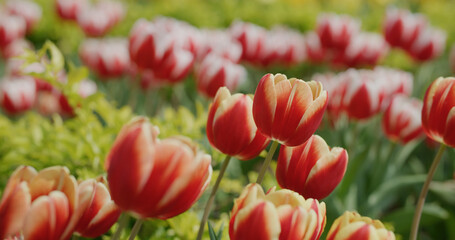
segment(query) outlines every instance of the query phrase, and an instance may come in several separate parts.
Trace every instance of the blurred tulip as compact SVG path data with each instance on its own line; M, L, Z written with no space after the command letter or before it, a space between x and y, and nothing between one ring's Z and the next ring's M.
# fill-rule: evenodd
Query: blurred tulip
M96 83L91 80L87 79L85 79L80 82L79 81L78 89L78 93L80 97L85 98L94 94L97 92L97 87ZM68 101L67 97L64 94L60 93L59 98L60 108L63 114L67 115L72 116L75 114L73 108Z
M34 2L33 1L25 0L8 0L6 3L5 8L6 6L6 11L10 14L19 16L23 18L26 22L26 27L27 31L30 31L34 25L38 24L37 23L41 18L42 14L42 10L40 6Z
M12 174L7 184L0 202L0 239L7 239L20 232L26 215L31 205L31 197L28 182L37 174L36 170L31 167L24 166L20 166Z
M281 187L292 190L297 192L305 198L323 199L329 195L341 181L345 173L348 161L348 155L345 149L338 147L330 149L324 139L317 135L313 135L303 144L296 147L291 147L283 146L280 150L276 172L276 178Z
M213 98L217 92L219 88L224 86L228 88L230 91L234 91L240 83L241 84L245 79L246 77L246 71L242 65L236 64L215 54L210 54L205 57L196 70L196 78L195 78L197 85L198 91L208 97Z
M253 101L251 97L243 94L237 94L231 95L227 88L221 87L217 92L214 100L209 109L209 113L207 123L207 136L211 145L220 151L228 155L234 156L242 160L248 160L258 155L269 143L269 139L259 132L254 122L252 114L252 107Z
M235 21L230 25L229 31L232 37L239 41L242 46L242 60L246 61L250 63L257 63L260 55L264 48L264 43L267 33L266 29L263 28L254 24L240 21Z
M427 136L436 141L455 148L455 116L454 112L455 102L455 77L444 78L439 76L428 88L423 101L422 120L423 128Z
M343 215L336 219L331 227L327 236L327 240L348 240L352 239L373 240L371 239L380 240L395 240L395 236L393 232L387 230L382 223L378 220L374 220L368 217L363 217L358 214L359 213L346 211Z
M112 78L121 77L126 71L130 64L128 49L126 39L114 38L109 38L107 39L86 39L81 45L79 49L79 54L82 62L98 75L103 78Z
M77 20L77 16L81 10L82 10L89 6L87 0L55 0L56 9L59 16L63 19L76 21Z
M32 43L25 39L17 39L9 44L3 49L2 50L2 55L5 59L9 59L15 57L17 57L21 55L27 50L32 50L33 48Z
M253 104L253 114L254 120L260 132L272 139L278 141L287 146L296 146L305 142L317 129L321 121L328 102L328 96L321 83L313 81L307 82L295 78L289 79L283 74L266 74L260 81L255 93Z
M192 68L195 59L194 55L190 52L186 50L180 48L174 47L166 57L154 67L153 71L156 77L168 83L177 83L183 80L189 73Z
M61 112L60 100L60 96L61 94L57 91L39 91L37 94L37 100L35 106L36 110L41 114L45 116L49 116L53 114L57 114Z
M53 240L61 240L68 239L72 234L76 223L79 217L76 213L76 208L78 203L77 188L77 184L75 178L69 174L69 170L65 167L54 166L42 170L29 181L29 185L32 202L31 206L26 216L22 230L25 239L30 240L40 240L44 239Z
M5 111L10 114L18 114L30 109L31 109L35 102L36 94L36 88L35 81L30 77L17 77L9 79L4 79L0 84L0 104Z
M421 61L425 61L430 60L437 57L441 55L445 48L446 42L446 33L441 30L431 28L427 27L425 31L421 32L414 42L409 48L408 51L412 57L416 60Z
M4 13L0 13L0 48L4 48L9 44L16 40L20 39L24 37L26 32L26 21L21 17L12 15L8 15Z
M354 36L359 32L360 28L360 23L358 20L354 19L347 15L340 15L328 13L318 15L316 31L320 39L322 45L326 48L334 49L338 50L342 50L348 46Z
M111 199L109 191L103 181L99 181L94 179L90 179L79 184L78 189L79 203L77 211L81 213L81 217L76 226L75 231L84 237L95 238L107 232L117 220L121 214L120 210Z
M408 96L412 95L413 85L413 77L410 73L401 70L383 67L378 66L371 72L376 82L379 86L381 98L380 100L381 104L381 109L384 110L388 107L390 102L393 97L398 94L402 94Z
M132 213L139 218L155 218L166 219L178 215L190 208L193 203L197 200L209 184L212 172L210 156L199 151L191 141L182 137L168 138L160 141L156 138L159 132L158 128L151 125L146 118L139 117L124 126L118 135L107 157L105 164L108 175L108 180L112 198L121 209Z
M308 58L311 62L318 63L324 61L326 57L326 50L322 45L319 37L316 32L311 31L305 34L305 40L304 38L306 53Z
M427 21L423 15L419 14L413 14L407 10L391 8L387 10L384 25L384 35L387 42L392 46L396 47L400 47L404 49L408 49L412 45L425 29L427 24Z
M214 54L226 59L228 59L235 63L239 62L242 55L242 45L230 36L228 32L219 30L206 30L202 32L203 38L203 44L202 49L199 55L198 54L198 59L203 59L210 54Z
M277 239L281 240L300 239L305 239L316 240L320 238L326 223L326 209L325 204L313 199L306 199L294 192L285 189L277 191L272 187L265 195L261 186L257 184L249 184L243 191L241 196L234 201L234 206L231 212L231 216L229 228L229 235L231 240L256 239Z
M95 4L91 6L83 8L77 14L77 21L79 25L84 32L88 36L95 37L99 37L105 35L109 31L122 19L124 14L122 4L116 1L100 1Z
M386 135L390 140L394 141L398 141L405 144L422 136L423 134L423 130L421 121L422 103L420 100L408 98L407 96L401 95L396 95L393 99L388 107L385 112L382 119L382 127Z

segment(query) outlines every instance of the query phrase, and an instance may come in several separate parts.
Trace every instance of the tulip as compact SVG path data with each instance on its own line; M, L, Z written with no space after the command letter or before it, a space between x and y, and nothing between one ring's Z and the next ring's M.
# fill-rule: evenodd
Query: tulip
M346 170L348 159L347 151L343 148L337 147L330 149L324 139L317 135L313 135L303 144L296 147L291 147L283 146L280 150L277 166L276 173L277 180L281 187L297 192L305 198L309 198L322 199L328 196L332 192L342 179Z
M415 41L424 30L427 24L427 21L423 15L419 14L411 14L408 10L398 9L394 9L392 8L387 10L386 15L384 26L384 35L387 42L392 46L396 47L400 47L404 49L408 49Z
M123 127L116 139L107 157L105 164L112 199L123 211L127 211L142 219L147 218L153 218L166 219L177 215L185 211L198 199L210 182L212 170L210 156L197 150L196 146L187 139L182 137L169 138L162 140L157 140L158 128L151 125L146 118L137 118Z
M122 5L118 2L112 1L101 1L96 4L92 6L84 8L77 13L77 22L78 24L87 36L95 37L99 37L104 35L116 25L123 17L123 9Z
M238 42L233 38L227 32L219 30L206 30L201 33L204 37L202 49L198 56L198 59L204 59L206 55L210 54L214 54L226 59L230 60L234 63L238 63L242 55L242 47L239 42Z
M422 120L423 128L427 136L436 141L455 148L455 118L453 112L455 105L455 78L451 77L446 78L440 77L431 84L427 90L423 101Z
M7 15L3 13L0 13L0 47L3 48L7 46L9 44L18 39L20 39L24 37L26 32L26 22L22 17L11 15Z
M413 84L413 77L410 73L403 71L395 69L382 67L376 67L372 72L376 82L379 86L381 94L380 105L381 103L381 110L385 110L389 105L391 100L395 95L400 94L407 96L409 96L412 94Z
M195 57L191 52L180 48L174 47L166 57L153 68L155 76L171 84L179 82L183 80L187 76L191 69L193 65Z
M96 93L97 91L97 87L96 83L91 80L87 79L85 79L78 83L78 93L81 98L86 98ZM75 112L74 111L74 106L71 106L67 98L63 93L59 93L58 95L58 99L60 107L62 114L70 116L74 116Z
M352 212L346 211L343 215L336 219L332 225L327 236L327 240L344 240L357 239L368 240L372 239L379 240L394 240L395 238L394 233L386 229L382 223L378 220L374 220L368 217L363 217L356 212Z
M249 184L245 188L240 197L235 200L231 215L229 230L230 240L253 239L277 239L281 240L292 239L308 239L315 240L320 238L326 223L326 208L324 202L320 203L314 199L306 199L294 192L286 189L277 191L272 187L265 195L260 185L256 184Z
M30 109L34 105L36 96L36 88L35 81L30 77L21 77L19 78L2 80L4 81L0 83L0 104L4 110L10 114L18 114Z
M5 7L7 12L12 15L16 15L23 18L26 22L26 27L27 31L30 31L34 25L38 24L37 23L41 18L42 14L42 10L40 6L34 2L33 1L25 0L8 0Z
M87 0L56 0L55 3L57 12L60 18L68 20L72 20L75 21L77 20L77 16L81 10L85 9L88 5Z
M264 52L264 42L266 37L267 31L263 28L259 26L249 23L238 21L236 21L231 24L229 31L232 37L236 39L242 46L242 60L252 63L257 63L260 55L263 50Z
M30 167L22 166L16 169L11 176L3 193L0 203L0 239L5 239L19 233L22 227L26 214L30 207L31 203L31 197L28 182L37 174L36 170Z
M231 95L229 91L225 86L218 90L213 103L210 107L207 123L207 136L211 145L220 151L228 155L235 156L243 161L257 156L269 143L269 139L259 132L253 120L252 111L253 100L250 96L242 94L237 94Z
M9 44L3 49L2 50L2 54L5 59L9 59L10 61L10 58L17 57L21 55L26 51L24 50L32 50L33 48L32 44L28 40L22 39L18 39Z
M321 41L317 33L313 32L307 32L304 37L305 47L308 59L312 62L317 63L324 61L326 56L326 50L322 45Z
M316 30L320 40L323 47L338 50L342 50L348 46L352 38L359 32L360 28L360 22L346 15L328 14L322 14L318 16Z
M427 27L423 32L419 34L419 35L413 43L408 50L409 54L416 60L421 61L425 61L430 60L437 57L442 54L445 48L446 37L446 33L441 30L431 28Z
M208 54L203 60L199 66L196 70L196 80L198 91L211 98L213 98L217 92L218 89L224 86L232 91L236 89L238 85L244 81L246 76L246 71L242 65L236 64L228 60L214 54Z
M272 139L278 141L287 146L296 146L305 142L317 129L322 119L323 114L327 106L328 98L327 91L323 90L322 83L313 81L307 82L294 78L288 80L286 76L281 74L272 75L267 73L261 80L256 90L253 102L253 114L254 120L260 132Z
M401 142L405 144L422 136L423 130L421 121L422 101L415 99L402 95L396 95L393 99L388 107L385 112L382 119L382 126L383 130L386 135L390 140L395 141Z
M109 191L101 179L101 181L93 179L92 179L81 182L78 187L79 203L77 211L83 213L76 226L75 231L84 237L94 238L99 236L108 231L117 220L119 217L121 212L120 210L111 199Z

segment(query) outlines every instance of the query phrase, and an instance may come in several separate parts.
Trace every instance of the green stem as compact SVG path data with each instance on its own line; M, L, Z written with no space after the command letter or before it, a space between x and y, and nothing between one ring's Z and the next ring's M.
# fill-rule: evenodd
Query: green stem
M230 161L231 157L230 155L226 155L226 156L220 169L219 174L213 187L209 198L207 203L205 207L204 213L201 221L197 237L197 240L201 240L204 231L205 225L208 219L209 214L215 198L216 193L222 179Z
M115 233L111 239L112 240L119 240L121 236L121 234L123 230L127 224L129 219L129 216L125 213L123 213L120 218L118 223L118 227Z
M261 184L264 178L266 172L273 156L279 144L277 141L272 141L271 147L270 148L268 152L264 162L262 166L256 182L257 184Z
M129 240L134 240L140 229L145 220L143 219L137 219L134 225L130 235Z
M426 196L428 192L431 181L435 172L444 152L446 145L442 144L441 145L433 161L422 189L419 197L414 216L410 235L410 240L416 240L417 238L418 230L421 216Z

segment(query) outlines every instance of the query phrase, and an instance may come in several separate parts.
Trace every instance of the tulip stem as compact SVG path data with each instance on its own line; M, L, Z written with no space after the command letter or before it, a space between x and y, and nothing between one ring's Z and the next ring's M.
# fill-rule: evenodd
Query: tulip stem
M118 227L115 233L111 239L112 240L119 240L121 236L121 234L127 223L128 223L129 217L126 213L123 213L120 218L118 223Z
M222 179L230 161L231 157L230 155L226 155L219 172L219 174L213 187L209 198L207 203L205 207L204 213L202 218L201 221L197 237L197 240L201 240L205 227L205 225L208 219L209 214L215 198L216 193Z
M257 184L261 184L264 178L266 172L273 156L279 144L279 142L273 140L270 148L268 152L264 162L262 166L256 182Z
M446 145L442 144L441 145L433 161L422 189L419 197L414 216L410 235L410 240L416 240L417 238L418 230L421 216L426 196L428 192L431 181L435 172L444 152Z
M129 240L134 240L140 229L145 220L143 219L137 219L134 225L130 235Z

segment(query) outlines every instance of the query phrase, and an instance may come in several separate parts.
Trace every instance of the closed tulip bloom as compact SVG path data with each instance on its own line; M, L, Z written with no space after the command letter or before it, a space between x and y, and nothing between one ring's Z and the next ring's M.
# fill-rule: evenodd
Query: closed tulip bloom
M294 78L288 79L284 74L266 74L260 81L255 93L253 104L253 114L254 120L258 128L262 133L270 138L288 146L296 146L305 142L317 129L321 121L328 102L328 96L321 83L313 81L307 82Z
M342 50L347 47L353 37L359 32L360 28L360 22L346 15L328 14L327 13L319 15L317 21L316 31L320 38L321 44L326 48L338 50Z
M358 239L367 240L395 240L395 236L393 232L387 230L382 223L378 220L374 220L368 217L363 217L356 212L352 212L346 211L343 215L336 219L331 227L327 236L327 240L360 240Z
M68 20L72 20L76 21L77 20L77 16L79 12L88 6L87 0L56 0L55 3L56 9L58 14L60 18Z
M232 95L226 87L222 87L218 91L213 102L210 107L207 123L207 136L212 146L225 154L237 157L242 160L247 160L256 156L269 144L269 139L259 132L254 122L252 114L252 107L253 101L251 97L240 93Z
M409 54L416 60L421 61L425 61L430 60L437 57L441 55L445 48L446 38L446 33L441 30L427 27L417 38L413 43L408 50Z
M56 166L44 169L31 179L29 185L32 202L31 206L26 216L23 227L23 231L24 239L31 240L40 240L44 239L53 240L61 240L68 239L72 234L76 223L78 219L78 214L75 214L78 202L77 185L75 178L69 174L68 168Z
M385 19L384 24L384 35L387 42L392 46L396 47L400 47L404 49L408 49L425 29L427 25L427 21L423 15L419 14L413 14L407 10L391 8L387 10Z
M196 80L198 91L202 93L208 97L213 98L217 92L218 89L224 86L228 88L229 90L234 91L240 83L241 84L245 79L246 77L246 71L242 65L236 64L215 54L210 54L205 57L196 70Z
M196 146L186 138L181 137L169 138L162 140L157 140L158 128L151 125L146 118L139 117L123 127L116 139L106 159L107 176L112 198L121 209L129 212L140 218L155 218L166 219L177 215L187 210L198 199L210 182L212 170L210 156L197 150Z
M423 135L423 130L421 120L422 102L417 99L409 98L404 95L396 95L393 99L383 115L382 123L382 127L386 135L390 140L400 142L404 144L408 143L408 142L418 138Z
M34 79L30 77L19 77L21 78L8 79L4 79L0 84L0 105L2 106L3 110L10 114L19 114L23 112L32 108L35 102L36 94L36 85Z
M311 31L311 32L306 33L304 37L305 46L307 57L310 61L315 63L319 63L325 60L326 56L326 50L322 45L321 41L319 37L315 32Z
M117 220L121 213L120 209L115 204L111 199L109 191L103 182L95 179L90 179L79 184L78 188L79 202L77 210L82 215L76 226L75 231L84 237L94 238L106 233Z
M8 0L6 3L6 9L9 14L16 15L21 17L26 21L26 25L27 31L30 31L34 25L36 25L41 18L42 14L42 10L40 6L34 2L33 1L25 0Z
M259 61L259 57L262 51L264 51L264 42L268 32L264 28L254 24L240 21L236 21L231 24L229 31L232 37L236 39L242 46L242 60L252 63L256 63Z
M242 47L239 42L232 37L228 32L220 30L203 30L201 34L203 35L201 50L198 56L198 59L204 59L206 55L210 54L214 54L224 58L230 60L235 63L239 62L242 55Z
M234 206L231 212L231 216L229 228L229 235L231 240L238 240L257 239L261 240L272 239L286 240L297 239L305 239L316 240L320 238L326 223L326 208L324 203L320 203L314 199L305 199L297 193L286 189L277 191L273 188L265 194L260 185L256 184L249 184L243 191L240 197L234 201Z
M27 50L33 50L33 46L32 46L31 42L25 39L18 39L9 44L3 49L2 50L2 55L5 59L9 59L10 61L10 58L17 57L24 53L26 49ZM18 60L20 59L16 59L14 60Z
M341 181L345 173L348 161L348 155L346 150L339 147L329 148L324 139L317 135L313 135L303 144L296 147L291 147L283 146L280 150L277 166L276 173L277 180L281 187L297 192L305 198L323 199L329 195Z
M26 21L21 17L20 16L8 15L4 13L0 13L0 47L3 48L7 46L9 44L18 39L20 39L24 37L26 32Z
M431 84L427 90L423 101L422 120L423 128L428 137L438 142L443 143L452 147L455 147L455 110L453 110L455 106L455 78L451 77L446 78L440 77Z
M25 166L19 166L11 176L3 193L0 203L0 239L8 239L6 238L11 237L20 232L26 216L31 204L31 197L28 183L37 173L35 169Z

